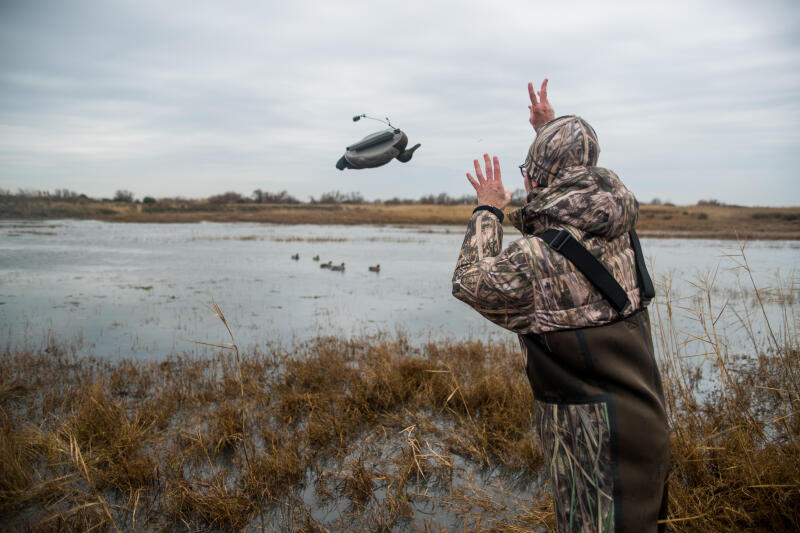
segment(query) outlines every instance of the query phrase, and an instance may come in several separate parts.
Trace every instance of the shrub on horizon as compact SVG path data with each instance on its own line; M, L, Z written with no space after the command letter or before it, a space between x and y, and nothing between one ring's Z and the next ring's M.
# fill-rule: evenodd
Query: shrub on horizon
M132 203L134 200L134 193L128 190L117 190L113 199L114 202Z

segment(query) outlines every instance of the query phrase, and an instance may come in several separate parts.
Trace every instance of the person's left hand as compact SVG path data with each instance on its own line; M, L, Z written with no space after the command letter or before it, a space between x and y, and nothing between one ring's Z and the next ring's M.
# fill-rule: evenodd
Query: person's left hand
M501 178L501 174L498 157L494 156L491 162L488 154L484 154L484 158L486 173L486 177L484 178L478 159L473 160L477 179L473 178L470 173L466 174L467 178L475 189L477 194L477 200L479 205L488 205L502 210L508 205L511 199L511 194L510 190L504 188Z
M540 127L555 118L554 110L549 102L547 95L547 89L548 79L544 78L539 93L539 100L537 101L536 95L532 83L528 82L528 90L531 103L528 107L530 111L530 116L529 121L537 133Z

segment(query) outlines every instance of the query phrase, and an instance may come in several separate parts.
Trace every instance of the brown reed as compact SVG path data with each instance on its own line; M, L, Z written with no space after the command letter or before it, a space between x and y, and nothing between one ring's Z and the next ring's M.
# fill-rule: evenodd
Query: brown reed
M239 353L232 336L213 358L171 357L163 361L109 360L82 356L54 345L48 352L9 351L0 358L0 525L5 530L255 530L352 531L396 529L426 531L527 531L553 528L553 511L542 476L542 458L533 435L532 398L517 348L511 341L434 342L415 346L402 336L352 339L321 337L285 351L278 348ZM800 389L800 344L795 309L797 283L764 291L754 286L741 301L755 301L757 313L739 316L743 327L752 329L752 353L731 353L719 318L733 303L716 304L713 272L694 281L699 293L683 300L674 298L669 278L659 280L659 296L651 311L660 352L672 439L669 530L676 531L796 530L800 517ZM677 313L693 313L697 327L691 346L673 320ZM764 325L767 305L780 306L784 323ZM737 266L747 273L747 260L742 253Z

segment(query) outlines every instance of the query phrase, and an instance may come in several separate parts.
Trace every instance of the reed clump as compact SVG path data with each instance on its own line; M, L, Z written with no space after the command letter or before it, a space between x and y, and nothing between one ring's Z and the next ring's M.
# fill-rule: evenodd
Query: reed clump
M670 528L675 531L796 531L800 523L800 369L798 316L791 302L800 288L793 277L784 285L765 291L754 285L743 247L733 261L750 285L749 294L737 303L730 299L718 305L713 298L718 272L701 274L692 282L698 291L688 299L672 298L669 280L662 283L664 294L656 308L655 332L662 354L661 363L671 429L672 469L670 476ZM730 346L727 334L728 329L745 329L751 340L750 355ZM695 318L696 330L688 334L677 330L671 317L679 311Z
M276 351L241 354L237 362L226 353L204 359L179 356L160 361L102 360L59 351L10 353L3 356L0 372L2 476L4 525L24 528L55 524L112 529L134 523L151 528L209 527L222 530L261 526L280 530L290 520L314 525L317 506L332 506L335 518L324 523L384 527L404 521L412 528L419 491L447 491L459 476L456 457L460 447L480 452L463 457L461 470L502 469L510 473L526 467L511 450L531 447L531 395L519 366L519 356L510 343L446 342L413 347L403 336L392 339L320 338L297 347L293 353ZM291 502L291 514L280 511Z
M414 345L401 335L354 338L321 337L288 350L270 347L240 353L234 343L220 344L220 353L209 357L172 356L162 361L111 360L85 357L53 346L42 352L9 352L0 357L0 525L5 530L226 530L309 531L417 530L514 531L552 529L553 513L543 476L543 460L535 439L531 393L517 345L510 341L442 341ZM751 314L734 313L736 301L715 304L714 276L694 281L699 292L684 300L673 297L668 279L660 280L659 297L651 308L668 406L672 451L669 528L673 531L795 530L800 522L800 349L795 310L797 283L764 291L754 288L739 300ZM730 327L751 328L751 348L729 346L723 325L730 318ZM697 330L688 334L674 327L677 312L695 315Z

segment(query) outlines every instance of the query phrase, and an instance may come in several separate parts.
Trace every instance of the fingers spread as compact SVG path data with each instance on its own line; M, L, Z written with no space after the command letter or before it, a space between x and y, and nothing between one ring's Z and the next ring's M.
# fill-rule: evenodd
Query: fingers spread
M494 177L496 181L501 182L501 174L499 162L499 158L496 156L493 157Z
M547 94L547 88L548 80L546 77L542 83L541 88L539 94L540 99L543 103L548 101Z
M491 161L488 154L483 154L486 171L486 175L487 181L493 181L494 179L493 170L491 165Z
M471 173L466 173L467 179L476 190L477 191L478 190L480 186L478 182L469 174Z

